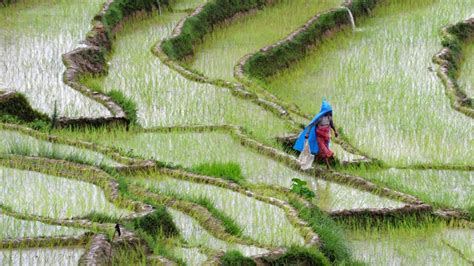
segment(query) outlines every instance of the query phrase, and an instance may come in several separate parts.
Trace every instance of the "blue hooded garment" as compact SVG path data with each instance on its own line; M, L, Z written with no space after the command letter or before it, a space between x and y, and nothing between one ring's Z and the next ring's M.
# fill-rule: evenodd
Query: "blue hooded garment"
M293 147L293 149L294 149L301 152L304 148L305 136L309 129L310 130L308 139L311 153L313 154L317 154L319 150L317 143L316 136L315 127L318 120L326 114L330 112L332 112L332 108L330 104L325 100L323 100L320 112L315 116L307 127L300 133L296 142Z

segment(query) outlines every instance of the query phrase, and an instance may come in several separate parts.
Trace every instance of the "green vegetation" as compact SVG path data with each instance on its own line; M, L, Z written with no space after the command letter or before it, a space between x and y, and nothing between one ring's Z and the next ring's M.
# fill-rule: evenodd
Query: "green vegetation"
M230 162L228 163L212 162L214 163L208 163L200 164L190 169L194 172L201 174L210 176L219 177L241 184L245 182L243 175L242 177L242 172L239 164Z
M344 236L344 231L332 220L318 208L314 206L310 208L305 207L302 203L294 199L290 199L290 204L294 206L299 212L300 217L308 223L319 236L322 242L321 250L330 261L337 262L347 262L351 261L351 257L349 248L346 243L346 240Z
M224 266L254 266L257 264L250 258L246 257L241 253L235 250L231 250L226 252L223 256L221 260L221 264Z
M326 97L335 108L335 123L343 126L349 141L365 153L393 165L430 164L473 165L474 150L469 141L474 131L470 119L451 108L448 102L441 83L428 69L431 64L431 58L439 48L438 30L448 22L455 22L473 12L474 5L468 1L435 1L427 0L415 2L396 0L373 9L371 18L358 20L359 31L353 32L347 30L322 43L292 68L282 72L266 81L265 88L285 101L296 104L306 113L313 113L317 111L322 98Z
M470 171L434 170L421 170L399 169L392 168L383 170L379 169L370 169L362 168L349 171L349 172L363 177L370 180L381 183L398 191L402 191L411 195L415 195L425 202L428 202L437 206L447 208L445 207L468 209L474 207L473 189L472 185L474 181L474 173Z
M293 246L295 247L290 247L288 251L282 256L275 259L267 259L268 263L272 265L319 265L331 265L322 253L313 248L308 248L297 246Z
M101 77L83 77L82 82L97 91L103 91L107 93L113 90L121 91L123 95L136 103L138 123L145 128L150 128L160 126L173 126L231 124L243 126L261 141L272 142L274 136L287 132L289 127L285 121L280 120L277 116L250 102L233 96L229 90L188 80L175 71L170 69L155 56L150 50L155 46L156 42L170 35L173 28L185 14L163 11L162 16L157 13L148 15L142 14L128 20L117 34L113 44L113 52L109 57L108 75Z
M337 6L341 4L341 0L308 1L304 0L280 0L257 11L246 14L217 26L211 32L204 36L203 41L195 47L195 53L188 63L193 68L205 73L207 77L229 80L233 81L233 68L240 58L265 46L275 43L302 25L311 17L320 12Z
M64 84L62 77L65 68L61 59L61 55L76 48L79 41L84 38L85 34L90 28L90 22L99 9L104 0L91 0L86 3L58 0L50 1L26 0L0 8L0 28L2 35L0 46L9 55L0 57L0 80L2 89L7 88L24 94L34 109L46 114L52 114L55 100L57 103L59 116L75 117L82 116L92 117L109 116L110 112L101 104L96 102Z
M202 11L196 16L191 19L186 20L183 25L181 34L163 42L163 49L167 55L174 59L182 59L187 56L193 54L193 46L197 43L208 33L212 30L214 26L226 19L230 18L237 13L255 8L261 7L265 4L265 0L243 0L238 2L222 0L211 0L204 6Z
M0 58L0 87L25 94L4 94L0 103L0 121L17 125L0 124L0 262L16 265L82 264L93 253L102 261L116 265L166 264L168 259L179 265L206 265L215 260L221 265L357 265L361 264L444 265L470 265L474 262L472 221L474 210L472 191L473 125L468 113L457 107L449 88L457 84L443 88L443 72L432 63L432 56L446 46L454 53L433 58L435 64L449 63L447 76L469 92L471 27L459 22L474 11L472 2L460 0L381 1L357 0L346 3L356 18L357 30L348 31L349 25L349 12L336 1L280 0L209 0L195 16L181 20L206 0L107 0L107 12L100 11L104 0L79 3L63 0L25 0L0 8L0 50L7 54ZM290 120L267 111L276 103L290 108L293 120L302 125L307 123L304 113L311 115L318 109L321 97L327 97L333 105L336 125L341 131L340 145L332 144L338 166L329 172L318 166L307 172L299 170L291 143L280 144L274 137L295 131ZM63 115L81 121L108 115L108 119L93 120L108 123L111 113L99 101L109 104L101 94L108 95L124 109L132 124L121 127L106 126L61 129ZM76 67L64 56L69 71L78 70L78 83L70 86L93 89L92 98L87 98L62 83L64 66L59 58L76 47L83 48L69 54L79 59ZM255 53L244 67L248 78L238 76L254 93L247 94L233 79L233 66L247 53ZM412 195L431 205L419 212L403 214L415 208L393 198L396 191ZM102 257L109 252L88 241L102 242L97 234L112 245L112 257ZM290 41L276 42L299 28ZM441 28L449 23L448 34L438 35ZM164 50L174 61L157 49L162 40ZM189 71L204 77L194 80ZM123 234L113 233L118 223ZM267 256L284 248L284 254ZM177 25L183 25L181 34L177 34ZM25 125L42 131L30 130L19 125ZM311 17L315 17L310 24L302 25ZM367 156L375 160L361 163ZM461 106L472 103L466 98Z
M148 234L153 237L157 237L157 235L163 235L166 237L170 237L179 234L177 229L173 222L171 215L167 212L165 207L161 206L151 213L145 216L138 218L134 220L134 225L135 229L138 229L142 230Z
M464 48L463 53L464 56L462 65L460 66L459 81L460 88L471 98L474 98L474 75L471 74L474 73L474 42L470 41L472 42Z

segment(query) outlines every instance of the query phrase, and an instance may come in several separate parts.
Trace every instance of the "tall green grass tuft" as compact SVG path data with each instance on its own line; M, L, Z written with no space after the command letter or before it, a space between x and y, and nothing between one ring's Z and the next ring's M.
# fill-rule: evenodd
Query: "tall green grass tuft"
M112 90L106 93L106 94L111 97L114 101L122 107L128 118L131 124L136 125L137 123L137 107L134 101L123 94L121 91L117 90Z
M265 259L268 264L273 265L282 265L280 266L287 265L331 265L327 258L320 252L314 248L309 248L297 246L291 246L284 255L277 258L271 258Z
M227 251L221 259L221 264L219 265L226 266L254 266L257 264L250 258L246 257L240 252L236 250L230 250L232 251Z
M140 229L154 238L156 238L161 234L166 237L170 237L175 236L179 234L179 232L175 225L171 216L166 210L165 206L160 206L153 212L145 216L135 219L133 223L135 229Z
M200 164L192 168L191 170L196 173L211 176L218 177L235 182L236 183L241 184L245 182L245 178L243 177L241 169L239 164L231 162L225 163L214 162L212 163L206 163Z
M198 204L208 209L211 214L220 220L221 220L225 229L229 234L240 237L242 236L243 229L230 217L223 212L217 209L212 202L208 199L204 197L200 197L197 199L191 201L193 201Z
M326 257L332 262L351 262L351 257L350 250L344 237L344 232L334 221L315 206L307 208L300 202L294 198L290 198L289 203L299 211L299 216L304 220L309 223L312 228L319 236L322 242L321 250Z

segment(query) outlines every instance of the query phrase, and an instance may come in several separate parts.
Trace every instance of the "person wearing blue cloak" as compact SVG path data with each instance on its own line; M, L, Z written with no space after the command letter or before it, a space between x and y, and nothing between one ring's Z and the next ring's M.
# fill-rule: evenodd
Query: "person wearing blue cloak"
M325 100L323 100L320 112L317 114L299 135L297 140L293 147L296 150L302 152L304 148L306 139L308 141L310 152L326 163L328 169L330 169L329 159L333 156L333 152L329 148L329 144L331 136L331 127L334 132L336 137L338 137L338 133L334 125L332 118L332 108L330 104Z

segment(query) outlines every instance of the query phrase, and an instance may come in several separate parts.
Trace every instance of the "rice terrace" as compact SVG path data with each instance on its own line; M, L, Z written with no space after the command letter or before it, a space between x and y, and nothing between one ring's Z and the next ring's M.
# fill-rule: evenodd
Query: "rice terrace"
M0 0L0 265L474 265L474 0Z

